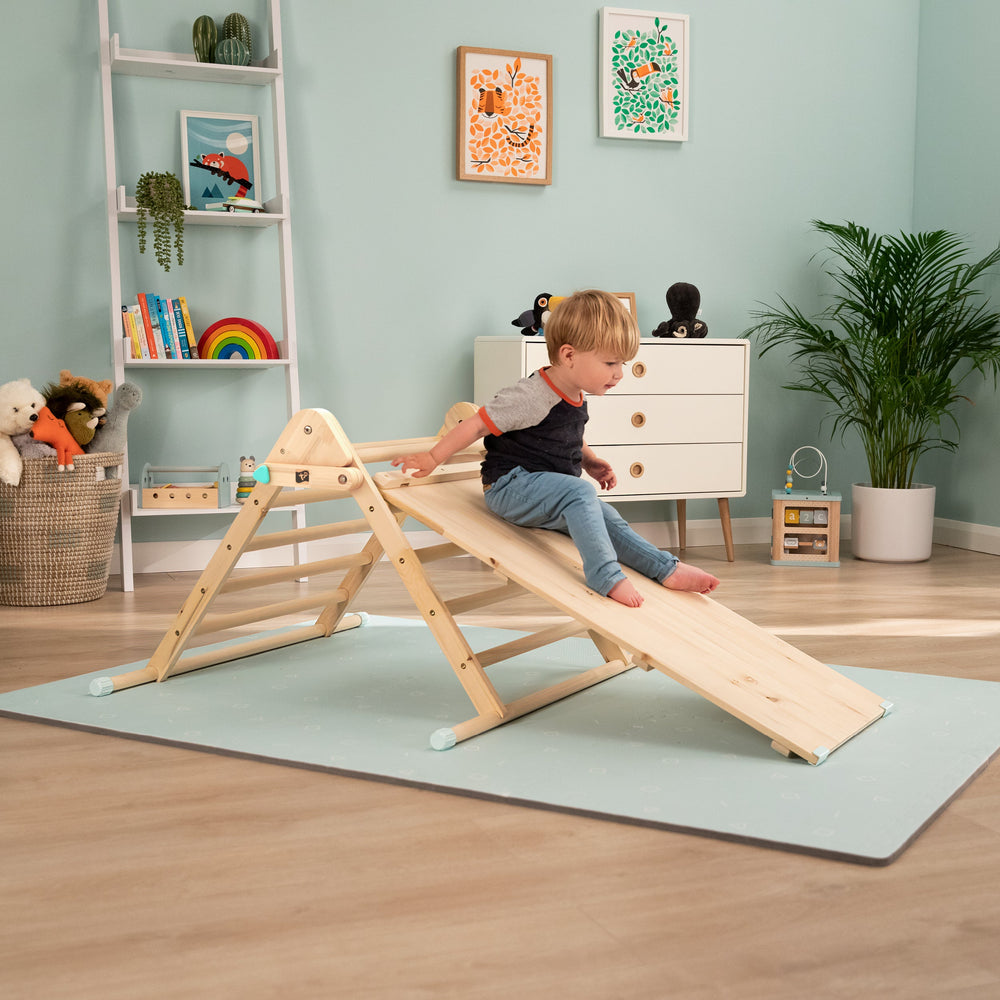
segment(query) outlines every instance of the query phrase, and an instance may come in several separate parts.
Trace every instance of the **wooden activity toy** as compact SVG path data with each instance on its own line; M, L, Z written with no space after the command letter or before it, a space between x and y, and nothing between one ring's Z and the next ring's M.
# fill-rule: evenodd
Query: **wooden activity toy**
M636 667L659 670L770 738L774 750L816 764L890 710L890 703L703 595L674 592L625 569L646 600L641 609L627 608L588 589L573 541L557 532L516 527L490 514L483 502L476 451L463 454L419 481L397 471L370 472L366 466L434 446L435 437L352 444L330 412L309 408L294 415L255 474L257 484L145 667L90 682L91 694L99 695L333 633L360 623L360 616L348 614L373 567L384 556L393 565L473 705L474 716L431 734L431 746L442 750ZM576 635L590 636L603 663L507 702L487 673L502 661ZM564 614L567 620L479 652L471 649L455 617L505 601L528 590ZM231 575L243 553L360 533L364 539L357 552L310 562ZM499 580L482 591L444 601L425 570L437 559L469 553L494 571ZM264 534L258 531L269 511L345 497L357 501L362 518ZM212 612L216 597L334 573L341 574L339 582L297 598L267 600L243 611ZM316 621L301 627L243 638L204 651L191 647L232 637L231 630L316 608ZM414 550L401 528L409 516L443 536L443 542ZM476 409L466 402L452 408L438 437ZM330 683L336 686L334 655Z

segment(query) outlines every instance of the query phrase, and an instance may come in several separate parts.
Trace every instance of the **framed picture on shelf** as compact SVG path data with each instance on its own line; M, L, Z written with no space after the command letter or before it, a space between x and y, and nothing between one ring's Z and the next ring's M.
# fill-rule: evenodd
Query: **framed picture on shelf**
M599 135L604 137L684 142L688 137L689 77L689 16L605 7L600 10L599 73Z
M535 53L466 47L457 49L457 177L462 180L548 185L552 179L552 56Z
M260 160L257 116L182 110L181 114L181 143L183 164L182 181L186 203L198 210L224 210L228 197L240 197L262 202L262 196L259 190Z

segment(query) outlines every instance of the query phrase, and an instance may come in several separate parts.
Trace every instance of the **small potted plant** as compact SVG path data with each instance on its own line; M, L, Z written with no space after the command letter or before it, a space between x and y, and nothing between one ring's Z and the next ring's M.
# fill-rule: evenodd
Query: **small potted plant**
M172 247L176 252L177 266L183 266L183 238L185 202L181 183L173 173L146 172L140 176L136 188L137 223L139 252L146 253L147 215L152 218L154 249L157 262L169 273L172 257Z
M990 309L979 286L984 273L1000 263L1000 246L978 261L967 262L968 248L964 238L946 231L880 236L852 222L837 224L813 220L813 228L829 237L832 260L827 272L835 286L828 305L813 319L781 297L781 305L751 312L756 322L744 334L759 340L761 356L780 345L787 346L796 377L784 387L814 393L828 402L833 419L832 433L858 432L867 458L870 481L852 487L852 550L858 558L882 561L921 561L930 557L933 528L934 486L913 481L918 460L931 449L955 450L958 446L957 406L967 399L961 388L974 375L1000 375L1000 313ZM909 505L917 509L913 523L901 511ZM881 510L887 510L888 522L874 521Z

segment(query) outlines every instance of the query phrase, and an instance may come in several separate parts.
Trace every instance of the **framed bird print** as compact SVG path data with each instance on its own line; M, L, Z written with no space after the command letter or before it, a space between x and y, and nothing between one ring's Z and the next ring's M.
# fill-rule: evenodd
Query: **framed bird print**
M552 56L536 53L466 47L457 49L457 175L459 180L484 181L545 185L552 184Z
M257 116L182 110L181 114L181 137L183 168L182 182L186 203L198 210L222 210L230 196L263 202L259 192L260 160Z
M689 78L689 16L680 14L657 13L606 7L600 10L599 81L599 133L601 137L669 141L683 141L688 139Z

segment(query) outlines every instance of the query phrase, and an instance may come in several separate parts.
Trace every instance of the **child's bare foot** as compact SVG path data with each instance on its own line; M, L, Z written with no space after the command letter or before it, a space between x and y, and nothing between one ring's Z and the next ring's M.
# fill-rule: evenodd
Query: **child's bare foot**
M671 590L709 594L721 583L718 579L709 573L698 568L679 561L674 572L663 581L663 586Z
M626 606L633 607L638 607L642 605L644 599L631 582L627 578L620 581L612 587L607 596L612 599Z

